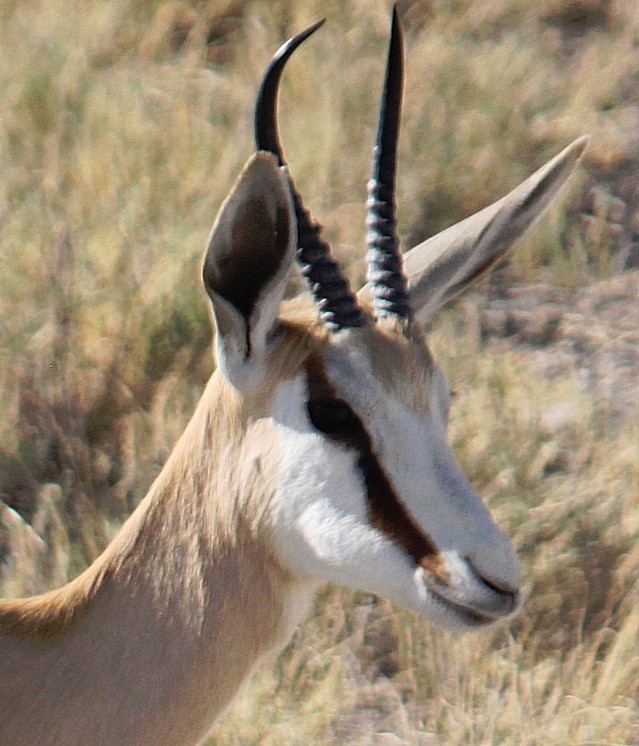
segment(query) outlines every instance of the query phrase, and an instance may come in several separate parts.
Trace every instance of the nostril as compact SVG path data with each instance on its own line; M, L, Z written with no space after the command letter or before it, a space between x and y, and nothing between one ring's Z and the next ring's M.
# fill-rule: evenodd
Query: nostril
M507 615L515 613L522 606L522 596L520 591L503 581L497 581L493 578L489 578L478 571L469 561L469 565L476 577L483 585L497 595L499 600L495 602L500 608L500 614Z
M498 584L482 575L478 574L479 579L489 588L495 592L501 595L514 596L517 594L518 590L511 587L503 584Z
M488 577L480 571L469 557L465 557L466 561L477 578L486 586L494 592L500 595L512 597L514 600L519 594L519 589L502 580L497 580Z

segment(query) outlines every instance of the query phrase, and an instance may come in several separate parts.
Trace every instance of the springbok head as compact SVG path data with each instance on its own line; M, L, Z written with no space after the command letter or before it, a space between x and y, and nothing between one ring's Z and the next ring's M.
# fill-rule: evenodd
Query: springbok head
M402 31L395 11L368 194L367 241L368 285L355 295L305 208L287 168L278 135L276 112L279 79L290 55L321 23L288 40L277 52L266 73L258 95L255 123L257 148L222 207L211 234L202 272L215 319L218 370L251 414L251 423L269 428L272 437L253 450L265 482L273 485L261 515L276 557L294 578L324 580L379 594L421 614L440 627L460 630L487 626L511 616L521 607L520 572L511 543L498 527L459 466L446 438L451 392L418 324L492 267L543 211L575 166L586 145L580 138L501 200L401 255L395 225L394 186L403 74ZM283 299L289 271L297 260L316 309L310 315L295 311Z

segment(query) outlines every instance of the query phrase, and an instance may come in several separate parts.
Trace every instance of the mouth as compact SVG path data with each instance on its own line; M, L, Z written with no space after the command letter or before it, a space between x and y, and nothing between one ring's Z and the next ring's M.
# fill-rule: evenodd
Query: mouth
M463 626L473 628L486 628L505 621L515 616L523 605L522 595L520 591L506 591L498 589L494 585L482 582L481 597L470 599L465 598L456 590L444 584L426 570L423 574L423 581L431 596L460 622Z

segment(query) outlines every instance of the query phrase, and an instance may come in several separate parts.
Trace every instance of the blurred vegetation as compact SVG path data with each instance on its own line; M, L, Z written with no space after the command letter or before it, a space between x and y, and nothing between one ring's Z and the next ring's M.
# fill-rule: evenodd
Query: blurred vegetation
M153 0L73 1L0 0L0 170L0 240L4 267L0 280L0 587L6 595L32 593L63 582L95 558L148 487L181 432L212 366L208 313L197 275L200 257L214 214L252 148L252 110L258 79L272 53L286 37L326 15L329 24L296 54L282 84L281 133L296 181L354 280L362 280L364 193L391 6L378 0ZM530 596L524 616L506 631L455 641L381 600L330 588L318 600L315 612L277 662L254 678L216 729L210 744L575 744L636 743L639 738L638 569L639 435L636 412L612 423L574 374L545 380L517 350L488 349L480 335L476 295L441 316L433 332L433 345L458 392L450 434L464 468L520 550ZM398 190L399 216L406 245L411 245L496 199L580 134L593 135L584 166L544 221L519 247L505 273L506 282L552 281L573 288L639 265L639 13L633 0L405 0L399 5L407 30L408 62ZM544 414L559 404L573 413L554 428L545 425Z

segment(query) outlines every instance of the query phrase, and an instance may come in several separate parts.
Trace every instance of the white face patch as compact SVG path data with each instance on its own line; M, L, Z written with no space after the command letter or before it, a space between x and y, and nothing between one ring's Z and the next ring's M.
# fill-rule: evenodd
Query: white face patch
M438 367L424 379L424 405L415 412L379 379L362 345L328 345L321 364L333 398L347 403L357 419L363 435L341 441L321 432L312 424L307 408L309 389L306 370L277 387L273 402L272 417L279 442L278 485L270 506L273 537L282 562L299 576L315 578L382 595L448 629L465 629L486 625L510 615L518 609L519 568L512 548L463 474L445 438L449 391ZM371 501L384 499L382 518ZM416 537L423 537L422 550L415 551ZM381 499L375 475L383 482ZM364 457L361 443L371 444Z

